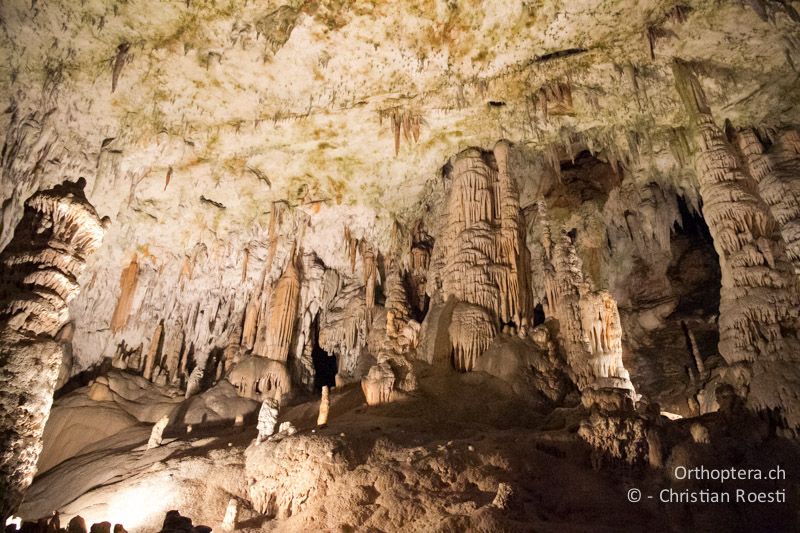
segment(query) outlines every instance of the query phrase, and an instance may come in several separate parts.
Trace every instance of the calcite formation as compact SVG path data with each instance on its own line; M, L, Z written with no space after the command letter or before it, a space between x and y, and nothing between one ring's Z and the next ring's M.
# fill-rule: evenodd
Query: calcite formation
M598 381L613 380L616 386L633 389L629 375L622 362L622 330L616 302L608 292L593 290L591 282L584 272L583 265L569 234L562 229L558 237L554 239L548 226L543 234L542 244L548 257L545 272L545 287L548 311L558 319L561 330L560 340L563 344L569 363L579 387L594 386Z
M758 462L765 449L782 465L800 464L800 98L797 0L685 1L478 2L210 1L44 2L0 1L0 372L0 520L16 508L38 465L39 473L18 511L30 530L72 526L107 531L119 515L131 531L205 531L185 517L228 530L441 530L618 529L620 523L651 530L672 519L684 529L704 531L735 522L743 529L786 530L798 517L792 504L769 508L627 505L618 480L652 488L672 466L712 461ZM107 232L89 203L115 220ZM257 417L258 438L243 430Z
M270 437L275 431L275 426L277 425L279 404L277 400L273 399L265 399L262 403L258 416L257 428L258 432L258 436L256 440L257 445Z
M463 303L457 303L453 311L452 318L448 331L453 348L453 366L457 369L463 371L470 371L475 367L476 361L487 349L497 333L495 321L488 311L480 306Z
M394 394L394 388L396 377L388 361L370 368L368 374L361 380L361 386L368 405L375 405L392 402Z
M152 428L150 437L147 444L147 449L151 449L157 447L161 445L163 441L163 433L169 423L169 416L166 415L161 418L154 424Z
M797 358L800 353L800 303L796 277L787 256L787 241L781 238L780 229L768 205L775 202L774 194L780 194L780 176L770 176L769 163L763 166L750 153L750 166L754 176L749 175L735 150L714 120L698 81L687 63L675 62L674 69L678 88L691 121L697 146L696 174L704 204L704 213L720 259L722 278L719 327L720 331L719 351L735 374L729 378L739 388L749 387L749 400L755 408L777 410L789 429L800 428L800 401L795 386L798 381ZM754 149L744 141L744 151L750 152ZM788 219L781 217L784 228Z
M284 363L256 356L249 356L236 365L227 376L227 380L235 387L241 396L259 401L267 399L275 399L279 401L290 391L291 387L290 377Z
M267 317L265 321L265 329L262 338L257 338L254 349L254 353L268 358L272 360L285 363L288 356L295 324L300 286L300 280L299 273L292 259L279 279L271 294L271 301Z
M69 182L34 195L26 202L24 214L11 240L0 255L0 368L3 374L0 383L0 511L0 520L3 524L20 503L25 490L32 481L42 444L41 438L50 410L63 352L55 337L69 319L69 303L79 292L78 279L85 266L86 258L100 246L105 232L104 224L84 195L85 180L75 183Z
M327 385L322 387L319 410L317 420L317 427L323 427L327 426L328 418L330 410L330 390Z
M524 226L514 179L508 171L508 144L500 141L492 154L470 149L458 155L452 163L450 192L447 205L446 224L435 246L443 259L443 268L441 274L443 299L452 296L459 301L480 306L490 311L497 322L519 326L528 320L529 308L526 277L527 266L521 231Z

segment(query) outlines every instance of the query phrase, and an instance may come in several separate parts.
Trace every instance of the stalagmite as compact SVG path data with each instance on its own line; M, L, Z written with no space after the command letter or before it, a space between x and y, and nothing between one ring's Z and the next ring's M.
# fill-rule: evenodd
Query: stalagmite
M361 380L361 386L368 405L376 405L391 402L393 398L393 392L395 380L395 376L390 365L385 362L371 367L366 377Z
M279 410L279 402L275 399L265 399L262 403L258 416L257 426L258 434L255 444L259 444L269 438L274 433L278 418Z
M497 509L507 510L510 506L514 493L513 488L507 483L499 483L496 495L492 502L492 506L499 508Z
M199 393L201 389L201 386L204 375L204 369L199 366L194 368L189 377L187 381L185 393L185 398L190 398L190 397Z
M232 531L235 529L238 516L239 510L238 500L235 498L231 498L226 508L225 514L222 521L221 525L221 529L225 531Z
M696 369L701 375L705 373L705 367L703 359L699 349L695 334L688 326L685 322L682 321L682 325L686 334L692 356L694 360Z
M163 441L163 433L165 429L169 423L169 416L166 415L161 418L154 424L152 428L150 437L147 444L147 450L152 449L161 445Z
M317 427L323 427L327 426L328 416L330 408L329 390L329 386L323 386L322 389L319 410L317 421Z
M589 387L617 387L634 391L629 374L622 363L622 328L616 302L608 291L595 291L584 270L583 263L568 232L562 228L558 237L554 239L545 211L541 205L539 220L541 227L541 241L547 260L544 266L544 289L546 293L547 313L558 320L560 332L559 337L574 379L580 390Z
M798 339L800 307L796 279L787 260L783 244L775 229L776 223L764 201L753 192L758 189L752 179L744 174L734 149L729 145L722 130L715 124L700 84L687 64L675 61L673 69L679 93L690 119L697 151L695 167L703 203L703 211L719 257L722 275L719 327L720 332L719 351L733 372L727 378L742 390L749 388L748 402L754 409L777 410L788 427L796 430L800 425L800 396L794 384L800 381L798 370L800 343ZM752 171L764 181L769 174L751 154Z
M81 178L76 184L69 182L36 194L25 203L24 213L12 239L0 255L0 368L2 375L0 382L0 525L15 510L32 480L42 445L41 438L52 403L53 394L61 363L61 345L54 339L58 332L69 320L68 304L79 291L78 278L84 268L85 258L99 247L103 239L105 226L82 192L86 182Z

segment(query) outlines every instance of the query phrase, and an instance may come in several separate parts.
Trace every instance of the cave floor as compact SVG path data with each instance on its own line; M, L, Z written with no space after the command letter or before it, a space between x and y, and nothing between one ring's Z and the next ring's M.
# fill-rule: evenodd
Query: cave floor
M509 392L502 382L481 373L461 374L428 368L420 373L419 390L400 401L371 407L366 405L357 383L333 389L328 427L315 428L319 400L298 403L281 410L280 421L291 421L299 432L287 438L309 443L291 457L298 470L275 482L287 492L292 492L292 477L313 473L312 489L293 495L295 513L268 519L250 506L244 452L256 436L254 424L196 427L189 433L171 427L162 446L145 451L150 427L142 424L107 439L43 474L33 483L21 513L28 520L60 509L63 522L78 513L89 522L105 520L123 523L129 531L157 531L166 510L177 509L196 523L218 528L231 497L240 501L237 531L671 531L697 530L744 531L765 520L757 508L696 506L658 503L659 490L671 484L659 471L608 463L593 469L590 449L576 435L583 412L580 407L540 410ZM331 458L314 454L314 441L333 441L336 454L345 457L346 470L334 470ZM769 441L765 457L800 457L793 445ZM508 483L514 494L504 510L492 504L500 483ZM791 505L769 517L779 532L791 519ZM656 497L630 504L627 495L632 487Z

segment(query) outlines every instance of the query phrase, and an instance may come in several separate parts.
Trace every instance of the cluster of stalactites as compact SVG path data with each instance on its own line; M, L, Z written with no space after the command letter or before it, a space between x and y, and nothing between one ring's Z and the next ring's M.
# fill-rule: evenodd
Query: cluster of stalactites
M549 263L545 269L545 287L547 314L557 319L559 323L560 339L576 382L580 389L591 386L609 386L633 390L629 375L622 362L622 330L617 303L608 291L594 291L583 269L583 264L568 233L563 228L558 238L554 240L545 215L538 219L543 224L542 241Z
M729 143L725 133L715 123L701 86L689 65L677 61L673 66L677 87L693 128L697 153L695 161L696 175L703 203L703 212L719 256L722 275L719 327L720 333L719 352L735 372L730 373L738 384L749 388L748 403L758 409L771 410L782 415L787 426L796 430L800 425L800 400L795 385L800 377L797 370L800 347L797 336L800 329L800 297L794 272L787 256L790 251L793 210L792 176L797 165L795 135L785 136L785 145L767 156L752 134L739 133L738 152Z
M236 388L240 396L258 401L263 401L267 399L273 399L280 403L283 397L291 391L291 380L285 363L256 356L247 356L232 368L226 379Z
M8 245L2 254L2 285L0 289L0 316L19 331L26 334L54 336L68 320L68 303L78 292L78 277L85 265L84 258L100 246L104 233L103 225L92 206L87 202L79 185L68 182L49 190L39 192L26 202L24 214L13 240Z
M493 159L497 169L485 154L473 149L460 153L452 163L452 180L447 207L446 226L438 244L443 247L444 269L442 279L444 297L452 296L461 301L481 306L490 311L496 321L520 326L527 320L529 313L529 299L527 283L527 261L521 235L522 219L516 186L508 171L508 145L501 141L494 150Z
M257 341L254 350L255 354L277 361L285 363L287 360L295 324L300 290L300 276L292 258L272 291L265 336Z
M357 291L349 291L342 294L321 317L318 341L320 346L329 354L338 356L339 375L344 381L353 377L357 374L357 367L361 350L366 343L368 326L368 311L362 299L357 297Z
M750 174L758 185L758 193L768 206L770 213L776 222L785 243L787 257L792 263L796 274L800 275L800 178L800 132L795 129L783 130L777 135L775 143L768 152L753 129L746 129L737 132L737 146Z
M452 361L455 368L462 371L472 371L475 367L477 360L488 348L497 333L495 321L485 308L475 305L461 302L455 305L448 331L453 348Z

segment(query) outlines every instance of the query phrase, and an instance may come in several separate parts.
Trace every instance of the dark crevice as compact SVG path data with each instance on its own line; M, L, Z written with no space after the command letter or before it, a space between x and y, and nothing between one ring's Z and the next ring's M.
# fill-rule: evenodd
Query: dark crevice
M319 345L319 315L316 316L312 325L312 361L314 369L314 387L317 391L321 390L323 386L334 387L336 384L335 377L338 370L338 364L336 356L331 355Z

